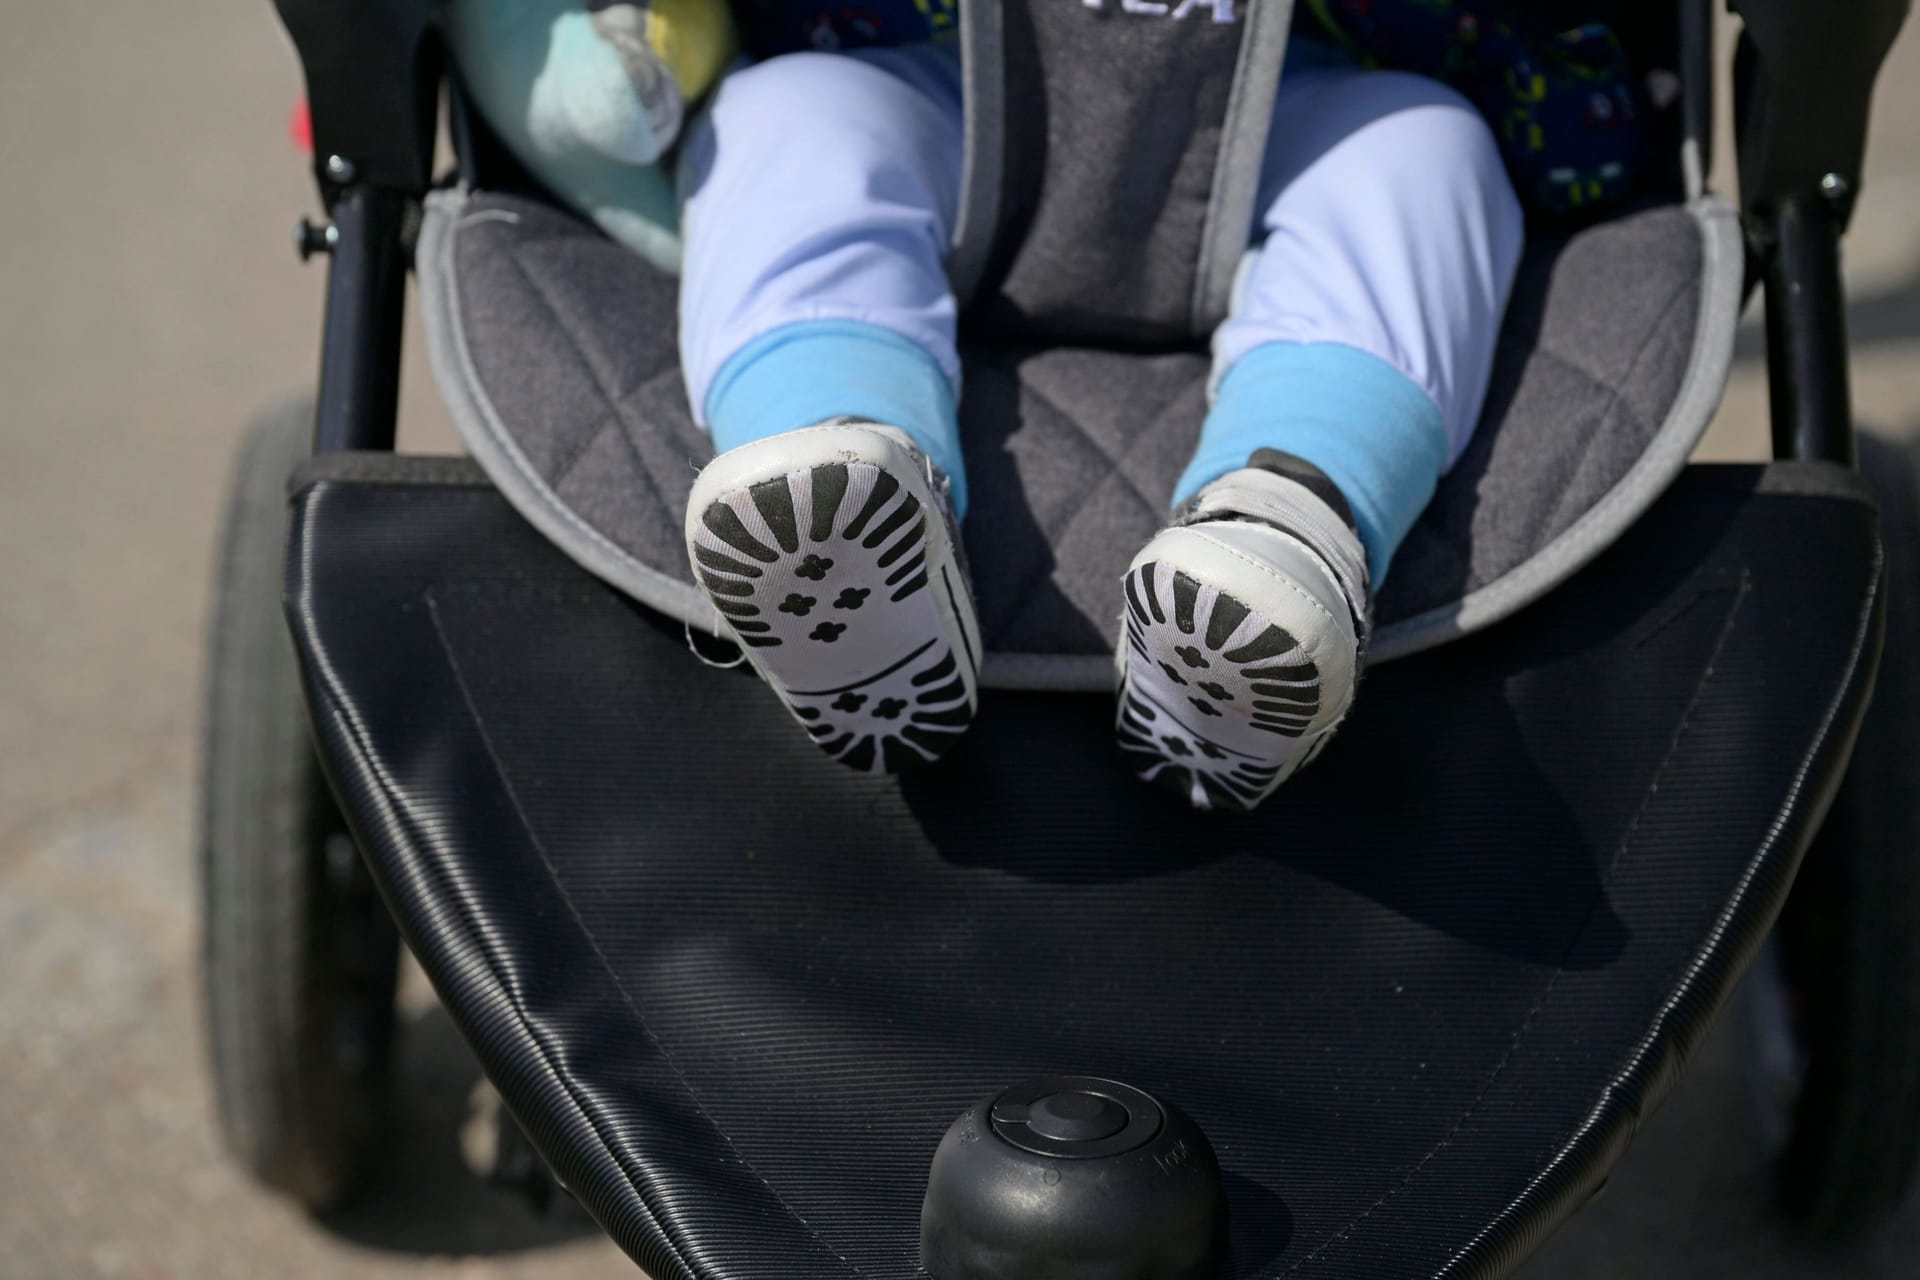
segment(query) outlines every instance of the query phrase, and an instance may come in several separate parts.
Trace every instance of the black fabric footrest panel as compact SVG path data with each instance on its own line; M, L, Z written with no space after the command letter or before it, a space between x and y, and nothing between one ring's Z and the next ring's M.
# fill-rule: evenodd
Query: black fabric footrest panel
M1106 697L989 692L969 739L935 769L895 781L850 774L818 755L751 675L700 666L682 631L576 568L483 485L310 474L297 496L287 590L323 755L377 879L440 995L532 1140L615 1239L656 1278L915 1277L921 1180L942 1131L968 1103L1014 1081L1047 1072L1110 1075L1175 1101L1213 1138L1231 1199L1232 1278L1502 1275L1591 1193L1682 1067L1773 919L1846 757L1876 654L1879 559L1873 513L1849 472L1793 466L1692 469L1632 532L1550 599L1479 635L1374 672L1338 741L1255 816L1201 816L1127 777L1111 741Z

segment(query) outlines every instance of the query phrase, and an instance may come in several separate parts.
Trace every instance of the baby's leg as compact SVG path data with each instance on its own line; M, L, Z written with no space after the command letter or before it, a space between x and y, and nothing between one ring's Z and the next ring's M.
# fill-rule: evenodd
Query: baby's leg
M1439 478L1465 448L1482 408L1503 312L1523 243L1523 217L1486 122L1464 98L1436 81L1403 73L1324 69L1289 76L1280 93L1263 173L1256 247L1244 271L1233 312L1215 337L1215 402L1195 455L1176 487L1176 504L1227 472L1242 468L1256 448L1273 448L1307 459L1330 477L1353 509L1376 588L1397 546L1431 497Z
M934 45L840 55L798 54L769 60L728 77L682 158L684 260L680 307L683 366L694 410L721 452L694 483L685 526L695 577L747 656L811 737L832 756L858 769L889 770L938 757L970 723L976 701L979 629L956 553L956 519L965 491L955 416L959 369L954 347L955 307L942 270L956 215L962 158L960 83L954 54Z
M1395 73L1330 69L1289 74L1280 94L1262 179L1257 248L1245 266L1232 316L1216 334L1215 400L1194 458L1177 485L1175 525L1148 543L1129 568L1119 738L1146 778L1174 786L1202 808L1256 805L1327 742L1350 706L1364 652L1371 588L1470 435L1482 405L1503 310L1522 246L1522 217L1486 123L1468 103L1437 82Z
M711 433L718 451L846 415L884 423L906 432L952 481L958 506L964 508L964 477L954 416L961 368L955 350L956 305L943 270L957 214L964 151L958 57L943 43L845 53L780 56L729 75L689 140L680 165L684 254L680 310L682 363L695 416Z

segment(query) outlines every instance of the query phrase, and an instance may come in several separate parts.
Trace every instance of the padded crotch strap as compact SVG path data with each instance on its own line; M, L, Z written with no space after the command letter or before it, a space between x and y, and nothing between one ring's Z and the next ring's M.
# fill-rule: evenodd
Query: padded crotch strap
M1224 316L1236 264L1247 245L1260 167L1291 16L1291 0L969 0L963 7L969 150L962 219L953 260L956 285L975 294L975 315L998 331L1082 341L1173 342L1203 336Z

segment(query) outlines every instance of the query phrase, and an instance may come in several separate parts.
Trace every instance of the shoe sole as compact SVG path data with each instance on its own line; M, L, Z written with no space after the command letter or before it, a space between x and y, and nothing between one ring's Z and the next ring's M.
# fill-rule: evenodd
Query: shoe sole
M939 758L970 725L977 706L979 628L939 500L910 452L872 429L833 425L793 432L728 452L703 471L690 498L686 540L696 579L755 667L822 751L856 770L892 772Z
M1336 663L1328 674L1310 650L1354 641L1324 605L1280 572L1189 527L1164 531L1140 553L1124 579L1125 610L1116 727L1117 742L1142 779L1175 790L1198 809L1250 810L1325 748L1352 699L1352 662ZM1330 707L1326 687L1329 674L1347 685Z

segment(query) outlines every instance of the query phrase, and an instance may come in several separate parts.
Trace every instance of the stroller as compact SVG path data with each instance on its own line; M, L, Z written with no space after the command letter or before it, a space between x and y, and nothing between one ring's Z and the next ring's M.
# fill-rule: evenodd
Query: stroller
M1749 1060L1786 1215L1812 1238L1857 1236L1903 1199L1920 1149L1920 484L1915 457L1853 433L1837 248L1861 168L1871 82L1907 6L1747 0L1735 67L1741 209L1706 188L1715 68L1708 0L1636 8L1622 35L1661 82L1658 161L1637 200L1596 221L1532 228L1480 431L1407 542L1381 598L1366 697L1324 758L1254 814L1203 820L1131 778L1110 745L1112 590L1199 427L1207 366L1198 341L1227 302L1264 115L1288 36L1285 2L1143 40L1139 13L1049 0L969 0L962 10L970 153L953 274L966 303L966 430L987 686L974 730L933 772L859 777L820 757L741 670L688 578L678 522L705 441L689 420L674 353L674 280L558 206L497 141L441 52L430 0L276 0L304 63L327 224L301 237L331 263L318 394L261 419L238 466L219 571L204 760L205 983L220 1114L232 1150L258 1178L315 1207L338 1201L381 1155L399 942L410 948L506 1105L503 1133L657 1280L793 1277L1501 1276L1594 1194L1746 975ZM1687 465L1724 386L1743 300L1764 283L1776 459L1771 465ZM410 269L420 285L435 372L473 459L393 453L402 300ZM1144 83L1164 87L1153 155L1104 142L1143 129ZM430 166L443 87L457 168L437 184ZM1165 200L1108 200L1157 180ZM1063 181L1062 139L1086 144Z

